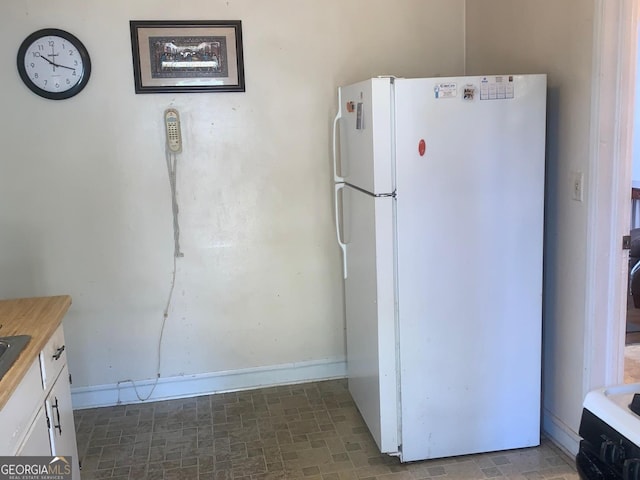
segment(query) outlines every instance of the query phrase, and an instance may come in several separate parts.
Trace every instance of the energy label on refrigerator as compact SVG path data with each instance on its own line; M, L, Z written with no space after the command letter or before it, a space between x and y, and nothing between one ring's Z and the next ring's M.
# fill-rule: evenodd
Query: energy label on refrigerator
M512 99L514 98L514 85L513 76L498 76L494 77L482 77L480 84L480 100Z

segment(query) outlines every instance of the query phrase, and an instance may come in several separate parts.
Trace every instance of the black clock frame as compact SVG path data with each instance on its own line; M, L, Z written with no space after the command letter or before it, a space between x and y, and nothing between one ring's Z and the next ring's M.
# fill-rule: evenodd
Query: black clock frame
M56 100L66 99L77 95L88 83L91 71L91 62L89 54L83 43L74 35L66 31L53 28L45 28L37 31L29 35L22 43L18 51L17 58L17 66L20 77L28 88L39 96L49 99ZM33 84L28 75L24 64L26 51L33 42L42 37L51 36L51 35L60 37L72 43L79 53L83 63L83 75L79 82L75 84L72 88L63 92L51 92L44 90Z

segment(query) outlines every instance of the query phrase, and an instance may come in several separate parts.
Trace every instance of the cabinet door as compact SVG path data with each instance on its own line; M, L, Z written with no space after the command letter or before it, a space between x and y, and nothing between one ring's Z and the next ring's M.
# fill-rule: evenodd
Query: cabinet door
M51 455L51 450L48 426L44 407L39 410L24 442L18 450L18 456L47 456Z
M24 440L33 420L35 414L42 405L44 395L42 389L42 385L39 362L35 360L4 407L0 411L0 456L10 456L15 455Z
M71 456L73 467L73 479L79 479L78 456L70 389L68 368L66 364L57 380L53 385L45 403L50 422L50 428L49 433L51 441L51 454L57 456Z

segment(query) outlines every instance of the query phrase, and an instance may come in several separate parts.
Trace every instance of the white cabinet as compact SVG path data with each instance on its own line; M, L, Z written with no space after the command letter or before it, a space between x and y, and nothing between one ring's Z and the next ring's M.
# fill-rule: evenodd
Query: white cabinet
M47 414L50 426L49 431L49 435L52 455L61 456L72 456L74 472L73 479L79 478L78 463L77 447L69 381L69 375L67 366L65 364L57 380L53 385L45 401Z
M0 456L7 456L14 455L24 439L39 408L43 407L43 395L39 362L35 360L32 364L12 395L0 412L0 422L2 434L0 438Z
M29 430L35 414L40 407L42 396L42 383L40 379L40 367L37 360L31 364L31 366L16 389L0 412L0 425L2 425L2 435L0 435L0 455L5 456L10 455L14 455L17 449L23 441L25 433Z
M0 425L9 427L10 435L0 435L0 455L37 456L72 456L72 480L80 480L77 447L70 389L70 379L67 365L63 330L61 325L45 346L5 406L0 412Z
M40 355L40 361L41 367L43 388L46 390L52 386L55 381L59 378L60 373L67 362L65 340L62 324L51 337L43 349Z
M18 453L19 456L36 456L43 455L42 451L47 453L50 449L49 430L44 405L38 412L25 440Z

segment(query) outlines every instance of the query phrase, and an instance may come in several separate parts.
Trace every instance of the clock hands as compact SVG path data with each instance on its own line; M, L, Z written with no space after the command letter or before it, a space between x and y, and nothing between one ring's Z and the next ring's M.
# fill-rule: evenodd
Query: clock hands
M51 64L54 68L55 70L55 67L64 68L71 70L75 70L75 68L63 65L58 64L54 62L46 57L42 55L38 55L40 59L41 58L43 59L47 62Z

